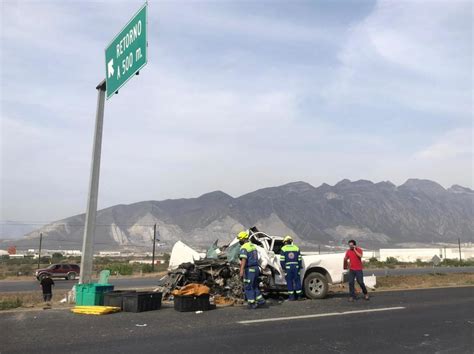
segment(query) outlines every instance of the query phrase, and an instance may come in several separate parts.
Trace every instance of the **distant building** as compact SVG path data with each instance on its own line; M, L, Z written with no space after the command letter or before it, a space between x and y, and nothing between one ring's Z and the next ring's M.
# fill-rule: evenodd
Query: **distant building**
M25 257L25 255L23 254L11 254L9 255L10 259L20 259Z
M430 262L435 255L442 260L447 259L459 259L459 248L450 248L440 247L438 248L420 248L380 249L377 259L381 261L386 261L387 258L392 257L401 262L416 262L418 259L424 262ZM474 258L474 247L461 247L461 258L464 259Z
M152 260L150 259L148 260L130 260L129 263L147 264L152 264ZM166 261L162 259L155 259L155 265L164 264L166 264Z
M41 254L41 258L52 258L52 255L50 254ZM33 256L33 259L37 259L39 258L39 254L37 253L36 252Z
M121 257L121 252L117 251L101 251L98 256L101 257Z

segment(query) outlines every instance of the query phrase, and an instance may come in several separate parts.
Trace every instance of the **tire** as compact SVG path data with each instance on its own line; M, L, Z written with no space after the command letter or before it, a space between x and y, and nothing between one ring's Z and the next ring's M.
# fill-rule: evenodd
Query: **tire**
M326 278L323 274L316 272L312 272L305 278L304 283L304 290L307 297L311 299L322 299L326 297L329 287L328 282Z
M42 273L38 276L38 280L40 281L44 279L47 275L48 274Z
M70 272L72 273L69 273L66 279L69 280L75 280L76 278L76 273L74 272Z

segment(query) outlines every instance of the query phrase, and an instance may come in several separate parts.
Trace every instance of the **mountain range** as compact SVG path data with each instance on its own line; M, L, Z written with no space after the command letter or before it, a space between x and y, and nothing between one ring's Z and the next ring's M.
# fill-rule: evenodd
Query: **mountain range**
M218 239L222 242L230 241L240 230L255 226L269 234L280 235L291 234L300 245L340 245L353 238L370 247L384 247L397 244L416 243L453 243L459 238L465 242L472 242L474 237L474 190L457 185L446 189L437 183L429 180L410 179L398 187L389 181L377 183L365 180L351 181L344 179L333 186L326 184L316 187L304 182L295 182L276 187L264 188L235 198L221 191L215 191L196 198L158 201L144 201L127 205L117 205L98 211L96 227L95 250L150 248L153 232L153 224L157 224L160 242L172 245L177 239L196 246L205 246ZM38 247L39 232L43 232L43 247L51 249L81 249L84 229L84 213L54 222L29 233L13 243L20 249ZM1 241L0 248L5 248L13 241Z

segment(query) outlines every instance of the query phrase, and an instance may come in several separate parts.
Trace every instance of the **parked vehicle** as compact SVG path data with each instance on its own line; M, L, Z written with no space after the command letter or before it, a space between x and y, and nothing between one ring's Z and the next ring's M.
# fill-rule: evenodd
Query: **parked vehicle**
M48 275L53 278L64 278L67 280L74 280L80 273L80 269L79 265L75 264L66 264L60 263L62 264L52 264L46 268L42 269L38 269L35 274L37 280L41 280Z

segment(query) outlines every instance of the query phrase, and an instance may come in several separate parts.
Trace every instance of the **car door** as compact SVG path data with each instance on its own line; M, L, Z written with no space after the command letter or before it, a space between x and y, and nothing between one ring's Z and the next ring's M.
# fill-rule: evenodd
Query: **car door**
M54 276L61 276L61 266L60 264L56 264L51 270L51 274Z
M270 255L271 253L271 261L272 261L271 265L277 270L279 274L275 274L275 283L281 285L286 283L285 273L282 267L281 268L280 258L281 246L282 248L283 244L282 240L278 240L274 239L272 241Z
M67 276L67 275L70 271L70 266L66 264L63 264L61 268L61 272L63 276Z

